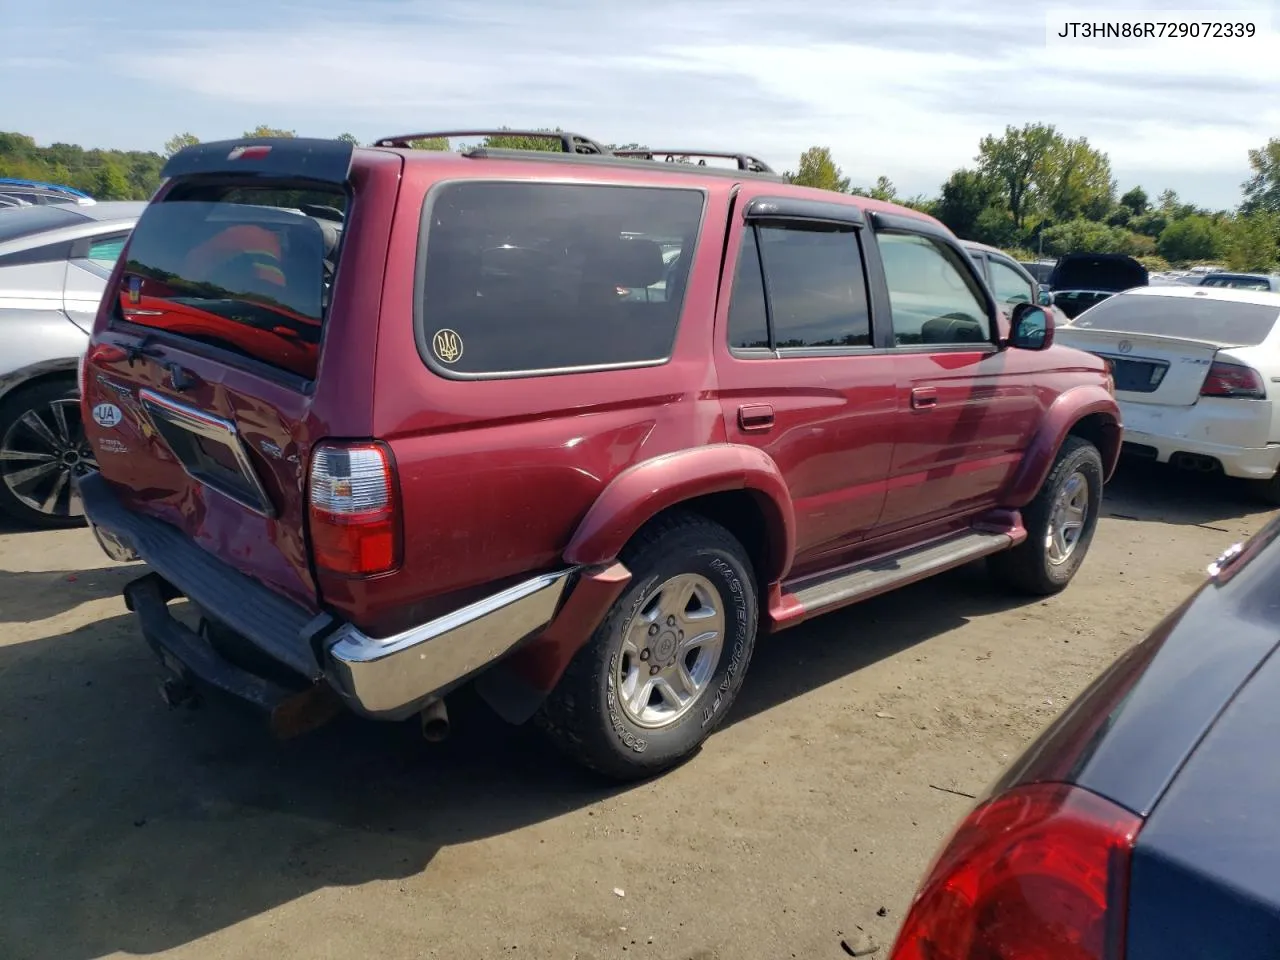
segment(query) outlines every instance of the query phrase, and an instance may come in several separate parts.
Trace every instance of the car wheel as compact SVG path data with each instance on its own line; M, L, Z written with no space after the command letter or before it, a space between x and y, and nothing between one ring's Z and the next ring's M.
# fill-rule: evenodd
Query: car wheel
M1259 502L1272 506L1280 506L1280 472L1267 480L1255 480L1247 481L1249 488L1253 495Z
M1021 545L988 558L988 566L998 581L1020 592L1041 596L1057 593L1066 587L1080 567L1091 543L1100 511L1103 486L1102 458L1095 446L1080 437L1068 436L1059 451L1053 466L1035 499L1022 512L1028 536Z
M560 749L582 765L615 779L635 780L669 769L692 756L723 719L741 687L754 647L758 620L757 596L751 565L741 544L724 527L692 514L677 514L661 519L639 533L622 553L621 560L634 575L630 585L571 663L539 712L538 723Z
M0 404L0 511L23 526L46 529L84 525L83 507L71 484L74 476L97 468L97 463L85 436L76 388L64 379L38 383L13 391Z

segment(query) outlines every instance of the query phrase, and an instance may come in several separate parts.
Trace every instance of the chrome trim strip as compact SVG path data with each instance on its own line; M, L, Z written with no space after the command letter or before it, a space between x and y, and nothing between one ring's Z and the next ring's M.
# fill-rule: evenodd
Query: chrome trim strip
M266 517L274 517L276 512L269 497L249 459L241 436L235 424L231 421L187 405L181 404L150 389L146 388L139 391L139 399L160 435L190 478ZM198 475L170 443L157 419L185 431L225 445L232 453L243 478L250 486L257 501L252 502L211 482L208 478Z
M520 643L546 627L554 617L576 567L535 577L422 625L384 639L371 638L349 623L334 632L328 645L329 679L359 713L378 718L399 719L409 716L436 693L504 656Z

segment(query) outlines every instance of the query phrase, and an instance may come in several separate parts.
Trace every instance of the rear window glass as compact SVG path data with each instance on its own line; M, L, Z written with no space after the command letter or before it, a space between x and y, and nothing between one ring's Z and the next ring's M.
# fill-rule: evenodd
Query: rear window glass
M1273 304L1242 303L1189 296L1152 296L1118 295L1107 299L1076 319L1073 325L1080 328L1201 340L1209 342L1242 346L1258 345L1267 338L1280 315L1280 298Z
M696 190L573 184L468 182L445 185L428 198L418 334L423 355L437 370L454 375L509 375L553 372L570 369L660 362L670 355L703 209L703 194Z
M289 190L265 186L186 189L146 208L133 232L119 291L120 314L127 321L234 352L308 379L315 377L325 316L339 254L346 195L338 190Z
M1248 290L1267 291L1271 289L1270 281L1264 277L1240 276L1210 276L1201 281L1200 285L1207 287L1222 287Z
M33 205L14 209L8 209L0 219L0 243L36 235L49 230L85 223L86 217L64 206L42 206Z

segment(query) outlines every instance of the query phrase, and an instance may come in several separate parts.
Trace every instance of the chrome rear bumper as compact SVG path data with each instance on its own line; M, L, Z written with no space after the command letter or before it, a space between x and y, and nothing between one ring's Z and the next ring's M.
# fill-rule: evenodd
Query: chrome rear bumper
M404 720L436 697L476 675L542 631L554 619L576 573L576 567L539 575L433 620L387 638L375 638L329 614L306 609L239 572L203 549L175 527L124 508L105 479L96 474L78 480L79 492L99 542L113 559L142 558L155 572L150 579L164 581L150 592L170 599L185 595L204 612L296 675L300 684L328 682L352 710L371 719ZM240 665L228 665L208 641L152 602L138 621L146 638L164 662L181 661L188 673L233 693L232 677L245 673ZM261 691L242 677L237 683L255 694L245 698L262 702Z

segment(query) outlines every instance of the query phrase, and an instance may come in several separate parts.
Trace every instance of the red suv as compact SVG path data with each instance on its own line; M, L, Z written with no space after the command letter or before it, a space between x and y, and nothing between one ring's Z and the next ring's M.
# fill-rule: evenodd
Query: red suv
M448 725L442 697L467 681L509 722L534 719L578 761L616 778L646 776L690 756L726 714L743 682L757 636L984 556L1001 582L1036 595L1062 590L1085 558L1120 442L1119 414L1104 361L1053 343L1052 318L1030 303L1004 317L959 241L934 219L890 204L791 185L750 156L729 155L736 169L616 155L585 137L563 134L560 152L412 150L419 133L362 149L335 140L254 140L201 144L174 155L109 284L82 373L85 423L101 469L78 487L98 539L113 558L142 557L154 571L129 585L125 598L169 674L164 689L178 701L209 683L266 707L280 733L298 732L345 706L377 720L422 716L429 735ZM200 619L175 617L168 601L186 597Z

